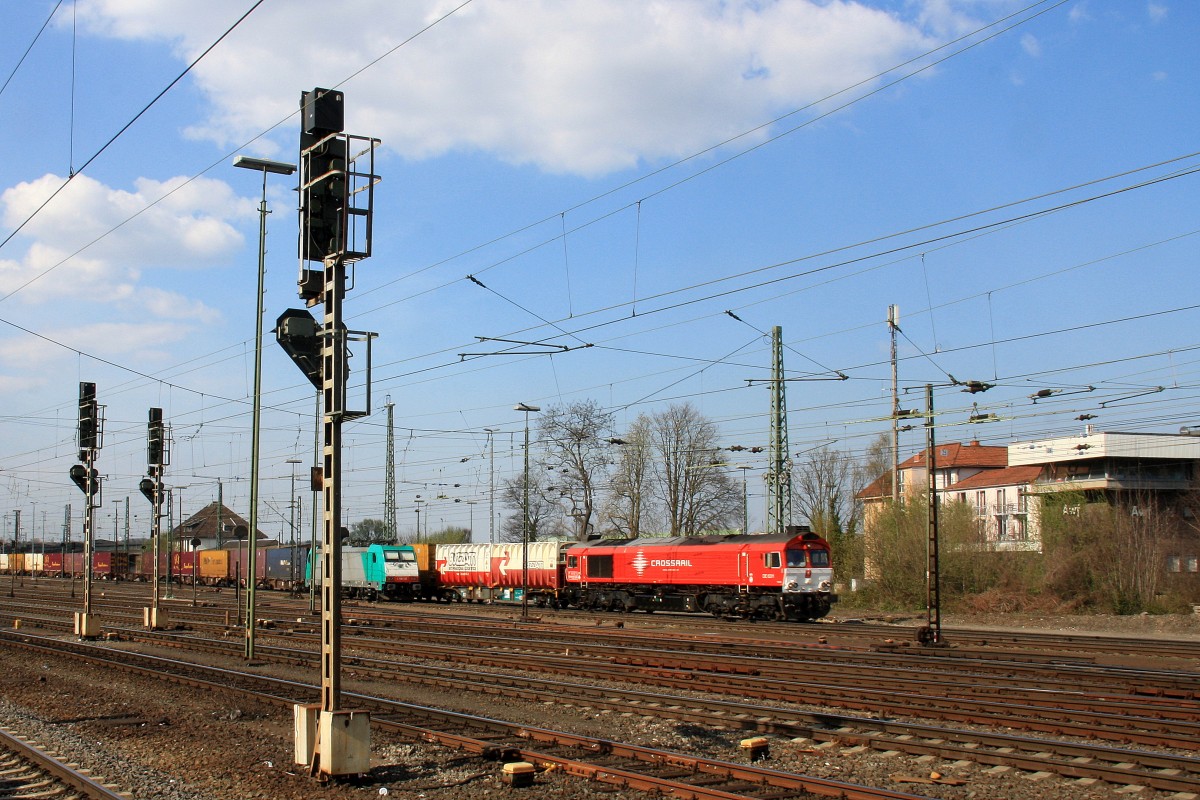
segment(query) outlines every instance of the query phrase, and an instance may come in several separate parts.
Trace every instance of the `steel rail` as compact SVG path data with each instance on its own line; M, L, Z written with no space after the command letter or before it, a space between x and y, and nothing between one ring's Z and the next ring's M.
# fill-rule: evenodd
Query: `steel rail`
M358 656L347 658L347 664L358 667L360 674L436 685L457 690L489 691L539 701L553 700L621 711L633 710L652 715L769 733L914 754L934 754L946 759L963 759L985 764L1010 766L1032 771L1047 771L1073 778L1095 778L1115 784L1138 785L1178 792L1200 790L1200 760L1151 752L945 728L819 712L808 712L717 700L705 700L547 680L525 676L406 664ZM123 631L121 636L188 649L206 649L229 656L233 649L229 644L176 635ZM311 666L313 652L263 644L259 649L259 659Z
M75 796L89 800L129 800L130 796L100 783L28 741L7 727L0 727L0 749L11 752L21 760L32 765L35 770L45 776L77 793ZM54 796L44 786L36 796L45 797ZM35 796L18 793L11 796Z
M483 755L502 755L535 763L560 765L568 774L684 800L760 800L765 793L780 800L810 795L858 800L931 800L924 796L682 754L410 704L365 694L342 692L350 704L372 711L372 725L407 733L413 738L468 750ZM289 707L312 696L317 687L305 683L125 651L107 650L90 644L0 631L0 640L42 653L81 660L197 688L218 689ZM699 786L682 778L707 775L733 784L722 789L699 776ZM558 753L548 747L584 752L584 758ZM463 736L462 730L478 729L486 738ZM420 724L392 718L397 715L420 719ZM654 774L668 768L678 771L672 775ZM611 758L622 760L614 766Z
M358 667L360 675L413 682L459 691L483 691L542 702L552 701L681 720L790 737L802 737L877 750L936 755L947 760L967 760L988 765L1017 767L1031 772L1049 771L1070 778L1093 778L1119 785L1141 785L1165 791L1200 793L1200 758L1161 754L1149 751L948 728L912 723L680 696L490 672L402 663L350 656L344 663ZM295 664L307 651L263 645L259 656Z
M769 678L753 673L747 676L711 674L692 668L684 670L678 665L659 665L640 656L615 659L616 668L608 668L612 680L637 680L681 688L694 688L702 682L704 690L779 701L793 701L798 693L859 710L945 719L967 724L1001 724L1020 729L1183 749L1200 749L1200 725L1195 724L1195 708L1187 714L1164 715L1158 706L1159 718L1116 713L1133 709L1148 712L1147 705L1116 704L1103 711L1095 709L1099 699L1073 701L1060 708L1049 704L1055 699L1047 693L1032 693L1042 702L1022 705L1011 699L1004 701L932 694L904 689L923 688L921 684L902 684L884 688L861 686L852 687L782 676ZM539 656L525 661L525 668L595 677L602 670L594 663L581 664L579 655L600 648L603 652L620 651L613 645L581 646L575 656ZM424 651L432 656L484 665L506 667L512 662L511 652L488 654L483 648L444 648ZM417 647L411 642L393 646L393 651L413 655ZM356 644L387 650L382 642L366 640L356 636ZM620 667L632 663L645 668L636 674ZM121 635L140 638L141 631L124 630Z

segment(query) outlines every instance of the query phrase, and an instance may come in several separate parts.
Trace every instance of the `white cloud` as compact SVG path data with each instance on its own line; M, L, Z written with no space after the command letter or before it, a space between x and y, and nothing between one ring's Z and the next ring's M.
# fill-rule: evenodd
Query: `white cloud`
M930 46L921 24L958 30L966 19L944 0L923 3L917 24L852 0L768 2L699 0L491 0L473 3L347 82L347 130L381 137L385 145L410 158L426 158L457 150L485 151L511 163L532 164L549 171L597 174L687 154L872 75ZM210 116L189 128L189 135L207 137L223 146L238 145L296 111L301 89L335 85L457 5L443 0L397 3L392 0L359 0L351 13L332 13L327 3L264 4L197 66L192 75L213 104ZM80 4L80 17L91 30L105 35L170 42L182 59L191 61L243 12L245 3L223 0L182 6L145 0L95 0ZM294 119L279 140L294 140Z
M184 320L193 320L204 323L214 323L221 317L218 312L199 301L188 298L176 292L147 287L139 289L131 299L131 305L155 317L167 319Z
M1168 12L1168 8L1163 4L1154 2L1150 2L1147 7L1147 11L1150 18L1153 23L1159 23L1166 19Z
M77 175L52 201L34 215L21 231L21 239L31 241L22 257L0 261L0 295L16 291L24 302L43 302L59 298L78 298L100 303L127 301L137 293L145 271L159 268L192 269L222 265L243 243L243 237L229 222L236 215L253 215L253 203L237 198L225 183L206 179L137 180L134 192L108 187L85 175ZM30 217L64 180L50 174L12 187L0 195L0 218L11 229Z
M27 369L54 377L53 365L75 360L77 355L60 344L93 355L113 359L125 359L145 365L160 364L168 357L163 350L166 345L180 341L192 334L190 326L160 321L156 322L107 322L38 331L43 337L21 336L0 340L0 364L9 369Z
M1031 34L1027 33L1022 35L1020 42L1023 49L1028 55L1035 58L1040 57L1041 53L1041 45L1037 38Z

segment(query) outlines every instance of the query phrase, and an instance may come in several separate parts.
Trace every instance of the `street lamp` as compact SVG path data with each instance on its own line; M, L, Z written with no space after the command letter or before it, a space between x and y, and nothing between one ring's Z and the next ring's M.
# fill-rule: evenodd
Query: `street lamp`
M490 457L489 480L489 543L494 545L496 541L495 532L495 520L496 518L494 505L495 501L495 462L494 457L495 455L493 435L497 432L489 427L484 429L488 436L489 451Z
M291 520L291 531L289 545L289 591L294 594L295 590L296 578L295 568L296 562L297 499L295 492L295 485L296 465L303 463L301 459L289 459L284 462L291 465L291 486L290 490Z
M528 613L528 579L529 515L529 413L541 411L540 407L524 403L518 403L512 409L525 412L524 442L523 512L522 531L522 619L527 619Z
M266 238L266 222L268 211L266 196L268 174L292 175L297 168L292 164L237 155L232 162L235 167L261 171L263 177L262 198L259 208L260 218L259 232L255 359L252 416L251 468L248 531L249 540L247 554L248 565L246 646L245 657L251 660L254 656L254 643L256 622L255 613L256 555L257 543L257 516L261 412L262 336L262 321L264 310L264 293Z

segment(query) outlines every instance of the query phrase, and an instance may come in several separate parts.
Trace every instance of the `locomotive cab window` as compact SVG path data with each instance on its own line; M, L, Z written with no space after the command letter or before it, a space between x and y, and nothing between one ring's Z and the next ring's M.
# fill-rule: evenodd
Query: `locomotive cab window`
M768 568L777 568L781 566L781 562L780 553L776 552L764 553L764 566Z
M787 566L791 568L802 568L807 566L806 551L800 550L787 550Z
M566 559L567 565L568 567L573 569L578 567L578 556L572 555L568 555Z
M829 552L825 550L815 550L810 551L812 566L818 568L828 568L830 564Z

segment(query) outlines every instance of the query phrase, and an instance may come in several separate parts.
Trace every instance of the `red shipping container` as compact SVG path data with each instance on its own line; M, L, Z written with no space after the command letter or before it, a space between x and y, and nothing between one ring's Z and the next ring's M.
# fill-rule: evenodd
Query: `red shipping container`
M83 572L83 553L68 553L63 555L63 563L66 574L70 576L82 576Z
M112 568L112 552L94 552L92 555L92 566L93 574L107 576L111 574Z
M191 581L196 572L195 568L197 557L195 552L174 552L171 560L172 568L172 576L176 579L184 579L186 583Z
M229 572L230 578L239 580L242 585L246 584L249 578L249 569L248 548L230 549L229 566ZM266 573L266 554L264 549L256 548L256 576L259 581L264 580Z
M63 569L63 554L59 553L46 553L44 557L43 566L44 572L48 575L57 576Z

